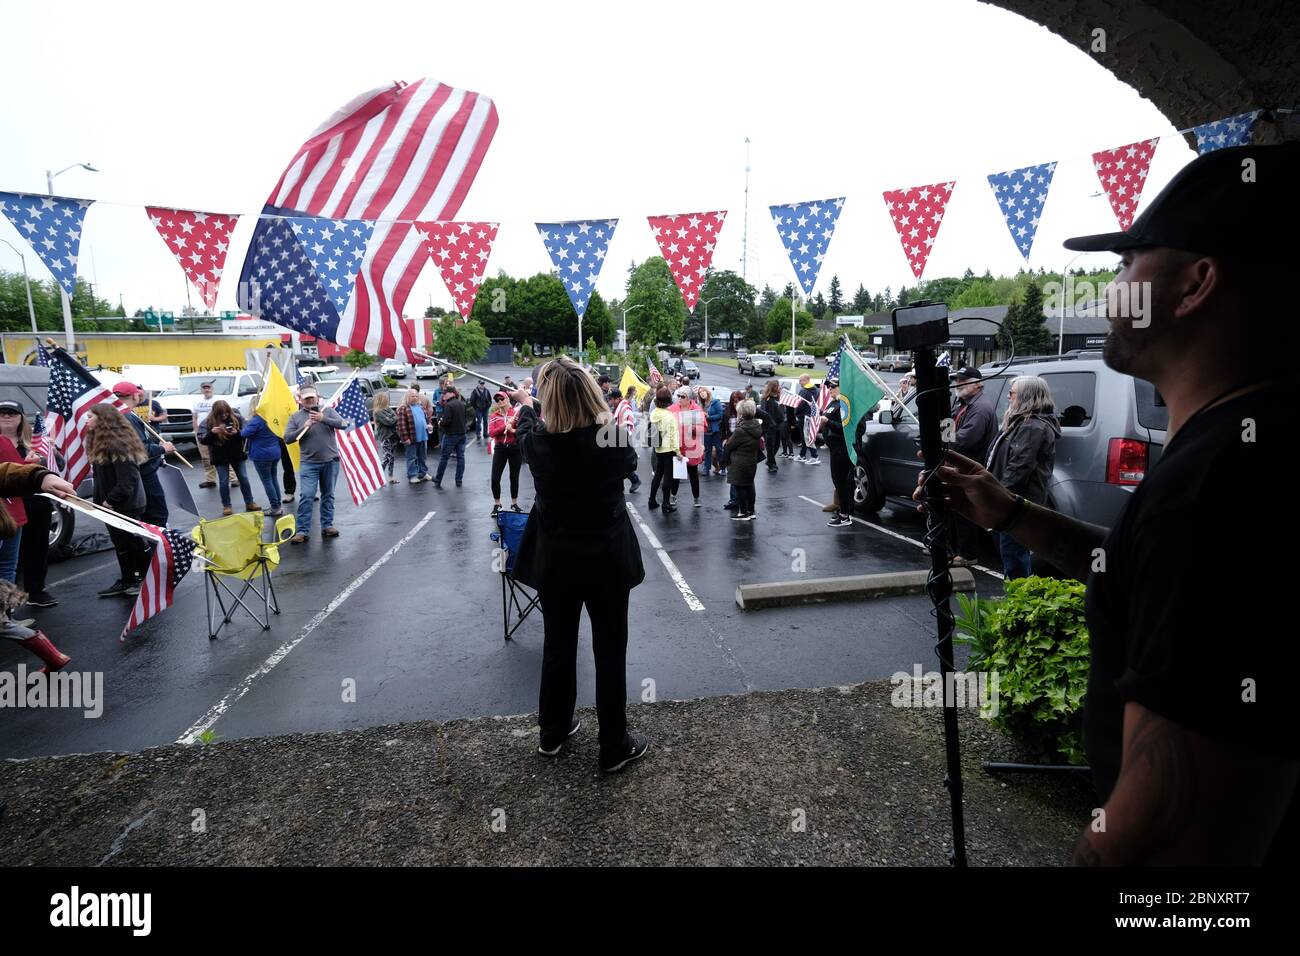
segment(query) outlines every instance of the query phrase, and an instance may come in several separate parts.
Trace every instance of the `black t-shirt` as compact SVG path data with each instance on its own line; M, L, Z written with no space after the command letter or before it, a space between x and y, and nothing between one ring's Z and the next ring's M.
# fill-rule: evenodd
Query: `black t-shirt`
M1089 575L1086 606L1091 645L1091 670L1085 709L1085 744L1099 796L1104 803L1114 786L1121 764L1123 709L1130 699L1178 724L1249 750L1293 757L1300 755L1300 741L1285 671L1293 646L1292 604L1276 553L1292 551L1300 539L1300 519L1291 501L1283 499L1277 469L1293 456L1292 387L1259 389L1196 415L1177 433L1137 490L1104 542L1105 571ZM1300 801L1293 793L1290 808L1269 852L1271 861L1300 845ZM1247 680L1253 682L1254 702L1248 702Z

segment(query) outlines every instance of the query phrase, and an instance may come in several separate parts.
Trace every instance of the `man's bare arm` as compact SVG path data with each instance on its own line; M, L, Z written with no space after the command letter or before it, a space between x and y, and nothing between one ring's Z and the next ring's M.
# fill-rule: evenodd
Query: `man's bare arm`
M1085 581L1108 533L1108 529L1061 514L1050 509L1029 503L1021 520L1009 533L1019 543L1044 558L1057 568L1079 581Z
M1076 865L1151 865L1155 864L1256 865L1262 863L1293 797L1300 774L1300 761L1247 750L1186 728L1130 700L1124 710L1122 770L1102 815L1085 830L1073 854Z

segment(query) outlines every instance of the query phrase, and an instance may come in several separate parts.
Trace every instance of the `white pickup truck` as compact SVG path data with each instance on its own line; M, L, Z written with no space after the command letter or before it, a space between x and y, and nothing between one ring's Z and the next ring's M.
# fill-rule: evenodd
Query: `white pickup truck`
M781 365L792 367L802 367L813 368L815 363L814 357L810 354L797 349L793 349L780 356L779 360Z

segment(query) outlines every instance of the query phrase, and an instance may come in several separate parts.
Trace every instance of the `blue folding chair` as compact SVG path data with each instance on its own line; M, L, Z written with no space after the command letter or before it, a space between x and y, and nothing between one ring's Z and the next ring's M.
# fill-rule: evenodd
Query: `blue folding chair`
M540 596L513 578L515 560L529 514L502 510L496 517L497 531L491 533L490 538L501 546L495 561L496 570L500 573L502 582L503 631L504 640L510 641L514 633L527 617L540 604ZM512 608L516 616L513 625L511 619Z

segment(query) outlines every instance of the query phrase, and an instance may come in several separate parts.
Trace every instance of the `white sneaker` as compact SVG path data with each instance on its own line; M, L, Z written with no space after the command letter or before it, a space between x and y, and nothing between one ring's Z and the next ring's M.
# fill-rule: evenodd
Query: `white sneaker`
M421 483L425 479L418 477L409 479L409 484L413 484L412 485Z
M808 460L808 464L813 465L819 465L822 461L818 458L811 458Z

